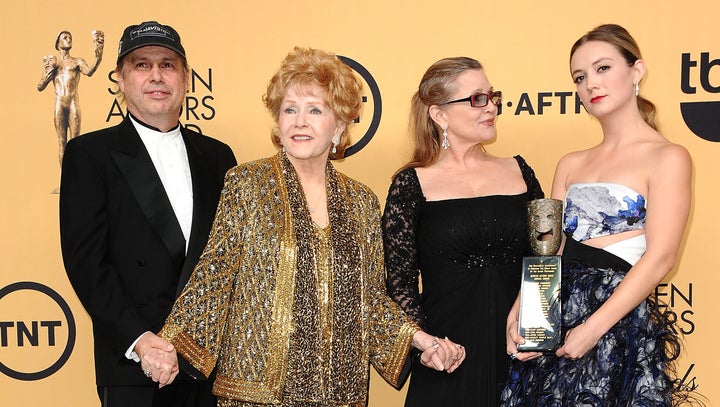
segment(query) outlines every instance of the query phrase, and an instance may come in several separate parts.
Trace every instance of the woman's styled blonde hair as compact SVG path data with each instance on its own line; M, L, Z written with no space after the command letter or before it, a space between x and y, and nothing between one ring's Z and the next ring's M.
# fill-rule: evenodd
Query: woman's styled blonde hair
M362 84L350 67L343 63L336 55L315 49L295 47L284 59L279 69L269 82L263 101L277 124L281 105L288 88L295 87L301 90L317 85L324 93L325 104L333 113L338 121L346 125L336 149L336 153L330 152L330 159L339 159L344 157L345 150L349 145L348 128L359 115L362 107ZM278 126L273 129L271 136L273 142L277 147L281 147Z

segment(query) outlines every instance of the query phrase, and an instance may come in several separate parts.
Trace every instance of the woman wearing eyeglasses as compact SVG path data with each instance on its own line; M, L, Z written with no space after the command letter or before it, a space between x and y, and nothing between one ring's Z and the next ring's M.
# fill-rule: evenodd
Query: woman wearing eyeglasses
M499 393L507 379L509 360L505 352L505 321L519 290L522 255L530 255L526 234L526 201L545 196L533 171L520 156L501 158L488 153L483 145L495 139L498 107L502 100L501 92L494 89L479 61L465 57L440 59L427 70L411 103L410 129L414 140L413 158L394 175L382 219L388 293L419 326L466 346L466 360L453 374L426 368L419 363L414 363L405 406L494 406L499 404Z

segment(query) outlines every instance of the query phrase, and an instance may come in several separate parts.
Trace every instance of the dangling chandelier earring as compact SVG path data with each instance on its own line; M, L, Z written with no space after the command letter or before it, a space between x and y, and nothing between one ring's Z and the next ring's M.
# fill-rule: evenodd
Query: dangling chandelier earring
M450 146L450 144L447 137L447 126L446 126L444 127L443 128L443 135L442 133L443 138L442 143L441 145L442 149L447 150Z
M638 96L639 94L639 83L635 83L634 86L635 84L635 95Z
M334 155L337 151L337 145L339 144L340 140L340 136L336 134L333 138L332 140L333 146L331 151Z

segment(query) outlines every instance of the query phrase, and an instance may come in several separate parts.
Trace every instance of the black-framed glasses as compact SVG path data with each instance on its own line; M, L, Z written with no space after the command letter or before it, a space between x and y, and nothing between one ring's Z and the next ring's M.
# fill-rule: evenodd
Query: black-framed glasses
M502 102L502 91L492 91L488 93L477 93L473 94L468 97L460 99L454 100L445 103L443 104L448 104L462 102L470 102L470 105L477 108L486 106L489 101L496 105L500 105Z

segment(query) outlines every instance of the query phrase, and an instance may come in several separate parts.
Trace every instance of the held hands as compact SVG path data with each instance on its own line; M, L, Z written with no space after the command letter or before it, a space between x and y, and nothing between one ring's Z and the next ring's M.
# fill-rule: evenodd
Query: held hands
M447 338L441 339L430 335L418 329L413 336L413 346L421 351L420 360L422 365L439 371L446 370L449 374L455 371L465 359L465 350L462 345L456 344Z
M148 332L139 339L134 349L141 361L141 367L144 373L155 382L158 382L160 388L172 383L179 372L177 354L173 345L155 334Z

